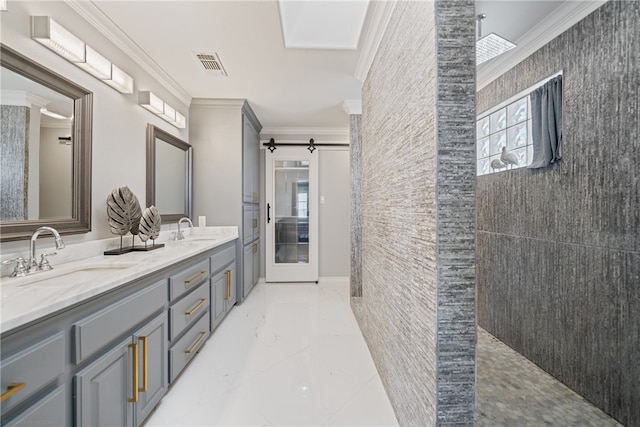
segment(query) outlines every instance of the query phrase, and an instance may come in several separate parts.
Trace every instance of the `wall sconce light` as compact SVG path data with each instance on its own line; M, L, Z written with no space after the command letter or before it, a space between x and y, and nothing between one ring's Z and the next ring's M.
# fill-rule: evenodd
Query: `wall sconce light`
M186 127L186 118L172 107L150 91L139 91L139 104L144 108L150 111L176 127L182 129Z
M133 79L85 43L48 16L31 16L31 34L32 38L100 80L122 93L127 94L133 93Z

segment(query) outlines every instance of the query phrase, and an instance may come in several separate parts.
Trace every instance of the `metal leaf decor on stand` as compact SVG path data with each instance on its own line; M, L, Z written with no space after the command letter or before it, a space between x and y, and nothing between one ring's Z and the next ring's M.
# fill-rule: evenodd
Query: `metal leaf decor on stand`
M123 249L122 244L122 236L131 231L133 235L138 234L141 215L141 210L139 202L137 198L127 186L114 189L107 198L107 213L109 226L112 234L121 235L120 248L115 250L105 252L105 255L126 253L132 248Z
M155 240L160 235L161 220L161 216L158 210L154 205L145 209L139 224L139 238L145 243L145 247L134 247L134 250L138 251L153 250L164 246L164 244L155 244ZM146 242L150 239L154 241L154 243L149 247Z

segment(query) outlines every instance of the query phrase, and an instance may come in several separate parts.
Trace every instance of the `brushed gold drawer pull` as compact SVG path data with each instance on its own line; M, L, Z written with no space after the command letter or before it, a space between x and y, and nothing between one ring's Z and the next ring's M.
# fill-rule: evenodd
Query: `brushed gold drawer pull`
M230 299L231 295L231 272L230 270L226 270L225 272L226 280L226 287L225 300L226 300Z
M11 397L26 387L26 383L11 383L7 385L7 391L0 396L0 402L2 402Z
M206 272L205 271L201 271L200 273L193 277L189 279L184 282L186 284L190 284L195 281L199 279L202 276L206 274Z
M207 300L206 298L202 298L199 303L190 310L184 313L186 316L190 316L191 315L200 309Z
M189 349L185 350L186 355L187 354L191 354L198 346L202 340L206 336L207 332L205 331L206 332L201 332L200 335L196 341Z
M132 361L133 359L133 388L132 386L133 393L133 397L128 399L128 402L133 403L137 403L139 395L138 394L138 377L139 373L138 366L138 344L129 344L128 346L133 352Z
M258 220L257 219L253 219L253 228L257 228L258 224Z
M138 390L141 392L147 392L148 386L148 344L147 346L148 341L148 337L139 337L138 339L142 346L143 370L142 374L143 378L143 385Z

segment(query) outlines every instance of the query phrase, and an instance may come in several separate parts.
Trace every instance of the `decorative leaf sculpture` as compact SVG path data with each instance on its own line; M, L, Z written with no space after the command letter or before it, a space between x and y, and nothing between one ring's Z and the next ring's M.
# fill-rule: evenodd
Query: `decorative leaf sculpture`
M140 232L139 236L142 241L145 242L149 239L155 240L159 236L161 225L161 216L158 210L155 206L151 206L146 208L142 216L139 227Z
M139 224L141 216L141 209L137 198L127 186L114 189L107 198L107 215L109 220L109 224L112 234L121 235L126 235L130 230L133 234L137 234L139 230Z

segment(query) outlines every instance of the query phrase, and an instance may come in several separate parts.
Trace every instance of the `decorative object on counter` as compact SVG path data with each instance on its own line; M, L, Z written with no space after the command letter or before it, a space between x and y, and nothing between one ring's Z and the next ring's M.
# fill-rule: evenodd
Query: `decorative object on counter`
M146 208L139 223L139 236L143 243L144 241L144 246L134 246L133 251L148 251L164 247L164 244L156 244L155 239L160 235L161 221L161 216L158 210L155 206L151 206ZM153 242L152 245L148 247L147 242L150 238Z
M506 150L506 146L502 146L502 153L500 159L506 166L517 166L519 162L518 163L518 159L516 155L512 153L508 153Z
M117 255L131 251L133 246L127 248L123 248L122 237L129 232L134 236L139 233L140 221L142 214L139 202L137 198L127 186L114 189L107 198L107 213L110 229L112 234L120 235L120 248L104 252L105 255Z

